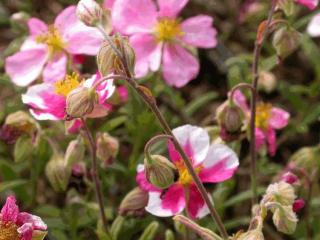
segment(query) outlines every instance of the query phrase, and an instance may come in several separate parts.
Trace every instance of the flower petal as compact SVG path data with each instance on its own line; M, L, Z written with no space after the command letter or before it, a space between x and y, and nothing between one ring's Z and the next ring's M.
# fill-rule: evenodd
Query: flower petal
M6 202L2 209L1 210L0 220L5 223L16 223L16 222L18 218L19 210L18 206L16 204L16 200L14 196L9 196L8 198L7 196Z
M287 112L279 108L273 107L271 111L271 116L269 120L269 126L275 129L280 129L285 127L288 123L289 117L290 119L290 114Z
M319 37L320 35L320 14L316 14L311 20L309 24L308 23L307 32L311 37Z
M164 48L163 59L163 73L164 79L168 85L178 87L182 87L186 85L186 84L197 76L199 71L199 64L197 59L190 53L182 47L178 45L167 44Z
M256 128L255 131L255 139L256 143L254 144L257 146L255 146L258 151L265 143L265 139L266 140L265 134L260 128Z
M17 231L21 237L21 240L32 240L32 236L33 232L32 224L30 223L26 223L24 224L17 229Z
M13 55L6 58L5 65L5 70L15 84L19 86L26 86L38 78L40 74L47 59L47 51L44 49L29 49L31 50L20 51Z
M204 182L212 182L212 183L224 181L232 177L237 168L239 164L239 160L236 154L232 149L225 145L221 144L214 144L210 146L210 147L206 158L202 164L203 168L199 174L200 179Z
M210 212L201 195L195 185L190 185L192 186L188 189L189 191L189 200L187 208L189 214L191 218L195 219L199 219L205 216L210 213Z
M24 225L22 224L28 223L32 224L32 228L35 230L39 230L43 231L47 230L47 226L40 217L24 212L21 212L18 216L17 223L20 225Z
M161 192L161 190L157 188L148 182L145 175L145 169L143 164L139 164L137 167L137 170L136 181L139 186L143 191L152 192Z
M213 22L213 18L209 16L204 15L200 15L198 16L192 17L182 22L181 27L184 34L182 37L182 41L186 43L196 47L211 48L215 47L217 45L217 41L216 37L217 33L216 29L212 26Z
M209 136L208 134L203 128L195 126L189 125L183 125L183 126L173 129L173 133L174 135L185 150L188 155L192 158L194 166L199 164L202 163L207 155L209 147Z
M168 190L168 191L163 194L159 192L149 192L149 199L148 204L145 209L150 213L156 216L163 217L167 217L175 215L181 212L182 212L185 207L185 203L184 190L182 186L178 184L173 184Z
M249 107L247 103L247 100L245 96L240 90L236 90L234 93L233 98L233 100L237 106L241 108L244 112L248 113L250 112ZM230 96L230 93L229 94Z
M319 2L319 0L296 0L298 3L307 7L311 10L315 9Z
M48 27L46 23L45 23L41 20L37 18L30 18L27 23L28 24L29 32L31 36L37 36L43 34L44 34L48 31Z
M108 9L112 9L113 6L115 2L115 0L104 0L103 5L103 7Z
M135 34L137 35L133 35L130 39L130 42L135 51L136 55L136 59L135 72L137 78L144 77L142 76L148 75L147 74L150 68L153 72L159 70L161 62L162 48L162 44L158 44L155 40L154 36L153 36L149 34Z
M43 73L44 82L53 83L60 80L64 79L66 74L67 69L67 58L65 54L61 54L54 56L54 58L49 61L45 67Z
M67 32L69 31L75 26L79 24L80 20L77 18L76 13L76 6L69 6L60 12L57 16L55 20L54 25L59 31L59 33L63 35L68 33Z
M268 144L268 151L270 155L270 156L274 156L275 155L277 146L276 145L276 133L274 129L270 128L268 128L266 135L267 140Z
M160 9L159 16L164 17L176 17L189 1L190 0L157 0L158 4Z
M136 33L150 33L157 21L157 12L156 7L152 0L118 0L113 4L112 16L113 24L117 31L119 31L124 34L128 34L128 35Z

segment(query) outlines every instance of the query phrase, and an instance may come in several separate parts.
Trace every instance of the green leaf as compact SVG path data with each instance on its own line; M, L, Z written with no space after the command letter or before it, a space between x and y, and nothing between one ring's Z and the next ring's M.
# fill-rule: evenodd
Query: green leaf
M0 184L0 193L4 192L8 190L11 190L17 187L19 187L27 184L28 182L25 180L14 180L10 181L2 182Z
M231 198L224 203L224 207L229 207L240 203L251 198L252 196L252 192L251 190L247 190L247 191L241 193ZM265 191L265 189L264 187L260 187L259 189L258 187L258 195L262 195Z
M32 142L30 138L26 136L21 136L17 141L15 144L14 151L14 158L15 162L17 162L28 161L32 156L32 154L34 150Z
M185 110L187 115L190 116L191 116L206 104L211 101L217 98L218 96L219 95L215 92L211 92L204 94L196 99L188 105L186 106Z
M155 237L159 227L159 223L155 221L154 221L150 223L144 231L142 235L140 236L139 240L153 240Z

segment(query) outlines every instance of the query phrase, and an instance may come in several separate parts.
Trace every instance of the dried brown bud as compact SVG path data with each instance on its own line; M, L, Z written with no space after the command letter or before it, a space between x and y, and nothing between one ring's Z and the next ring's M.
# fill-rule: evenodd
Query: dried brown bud
M266 204L272 202L276 202L282 205L290 205L292 206L296 197L293 186L283 181L269 185L263 198L261 204Z
M102 20L103 11L99 4L96 1L92 0L80 0L78 3L76 10L77 17L86 25L89 26L94 26Z
M148 200L148 193L144 191L143 191L138 187L136 187L126 195L124 199L122 201L119 208L119 214L122 215L135 215L141 212L147 206Z
M8 126L21 132L26 133L32 136L37 130L38 129L38 125L36 121L27 113L23 111L19 111L12 113L7 116L4 125Z

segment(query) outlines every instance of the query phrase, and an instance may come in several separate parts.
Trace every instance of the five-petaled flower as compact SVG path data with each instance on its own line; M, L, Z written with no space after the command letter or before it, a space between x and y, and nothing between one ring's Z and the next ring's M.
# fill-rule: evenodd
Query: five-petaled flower
M168 142L168 147L170 158L174 164L178 171L178 177L176 182L167 189L163 190L158 189L149 183L145 176L144 165L139 165L136 179L141 189L149 193L149 201L146 210L154 215L163 217L167 216L171 216L179 213L186 209L187 213L193 218L201 218L209 213L208 209L199 192L180 155L174 147L172 142ZM235 152L225 145L219 144L210 144L208 133L202 128L189 125L184 125L173 130L173 133L179 142L183 147L188 156L192 161L193 167L203 183L215 183L224 181L232 177L239 164L239 162Z
M53 25L46 25L42 20L35 18L28 19L28 25L30 34L22 45L20 51L6 59L5 68L6 72L15 84L21 86L26 86L38 78L42 74L44 82L54 82L64 78L67 71L68 62L72 64L73 55L83 54L92 55L96 55L98 51L103 38L100 32L94 28L85 26L76 16L75 6L70 6L64 10L57 16Z
M24 212L19 212L19 208L16 204L16 200L14 196L9 196L6 201L6 202L1 211L0 218L0 240L30 240L38 234L44 234L47 229L47 225L44 223L40 217Z
M119 0L114 3L112 13L112 19L115 30L130 36L130 42L136 53L136 64L135 69L136 77L143 77L150 71L158 71L162 62L162 70L164 79L170 86L181 87L187 84L188 82L196 77L199 71L199 65L198 61L185 46L192 47L212 48L216 46L217 42L216 37L217 32L212 26L213 21L212 17L205 15L201 15L190 18L182 22L177 17L179 13L189 0L158 0L159 11L152 0Z

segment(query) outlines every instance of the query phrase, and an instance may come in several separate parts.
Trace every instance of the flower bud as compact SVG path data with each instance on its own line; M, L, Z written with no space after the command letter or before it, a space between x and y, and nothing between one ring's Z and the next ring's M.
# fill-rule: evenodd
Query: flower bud
M118 155L119 147L119 140L111 136L107 133L98 133L97 136L97 158L104 162L107 161L111 160L116 157L117 153Z
M27 28L28 25L28 21L30 17L31 16L27 13L22 11L21 12L17 12L11 15L10 20L11 23L13 27L17 26L21 28Z
M282 59L288 56L289 55L298 48L299 45L301 40L301 33L290 27L291 28L286 27L282 27L275 32L273 38L273 45L276 50L278 56Z
M242 121L243 117L242 110L237 106L227 106L224 110L222 114L222 124L228 133L235 133L240 131L243 124Z
M234 239L237 240L264 240L264 238L263 234L261 230L255 229L257 230L251 230L247 232L243 233L242 233Z
M119 214L122 215L136 215L140 213L140 212L145 210L143 209L147 206L148 202L148 193L144 191L143 191L138 187L136 187L128 193L122 201L119 208Z
M94 26L101 21L103 13L103 11L99 4L96 1L92 0L80 0L78 3L76 10L76 14L79 19L86 25L91 27Z
M97 94L95 90L91 88L82 87L78 87L70 92L67 97L66 102L66 110L68 117L77 118L85 117L87 115L91 113L94 109L94 107L98 100L98 98Z
M48 179L50 183L54 190L58 192L67 190L66 189L71 175L71 169L67 165L64 160L63 156L62 156L58 154L54 154L49 161L46 166L45 172Z
M270 93L276 89L277 85L277 81L275 75L273 73L266 71L261 71L259 74L259 79L258 84L259 82L259 87L265 91L265 92Z
M17 130L23 133L26 133L30 135L31 136L33 136L36 131L37 131L39 127L36 121L27 113L23 111L19 111L12 113L7 116L4 125L9 126L9 127Z
M320 148L317 146L315 147L306 147L302 148L297 151L290 157L289 162L295 167L301 168L306 170L307 172L311 172L314 170L312 169L318 168L318 158L320 151L319 152Z
M282 180L287 183L293 185L293 184L297 184L299 181L298 177L294 174L291 172L287 172L281 176L281 180Z
M293 234L295 231L297 224L298 219L297 218L296 214L293 211L292 206L279 206L275 211L273 215L273 220L275 227L276 225L277 230L283 233L288 234Z
M125 69L123 69L122 60L118 58L118 57L114 50L110 45L108 41L104 41L101 46L97 56L97 62L98 68L102 76L106 76L112 73L121 73L125 71ZM135 53L133 49L130 45L127 38L117 35L111 37L111 40L115 48L120 52L124 61L126 61L128 67L130 72L133 72L134 67L135 63Z
M153 185L158 188L164 189L167 188L174 183L175 175L175 171L176 169L174 165L166 158L160 155L151 155L147 156L146 157L144 161L145 165L146 177L149 182Z
M293 186L283 181L269 185L263 198L262 201L263 204L267 204L269 202L276 202L282 205L292 205L296 197Z
M68 166L72 166L74 163L82 161L84 157L85 149L84 143L82 138L77 138L79 139L73 140L71 141L68 146L65 153L64 160Z
M297 199L293 204L293 211L297 213L303 208L304 208L305 204L305 201L302 199Z

